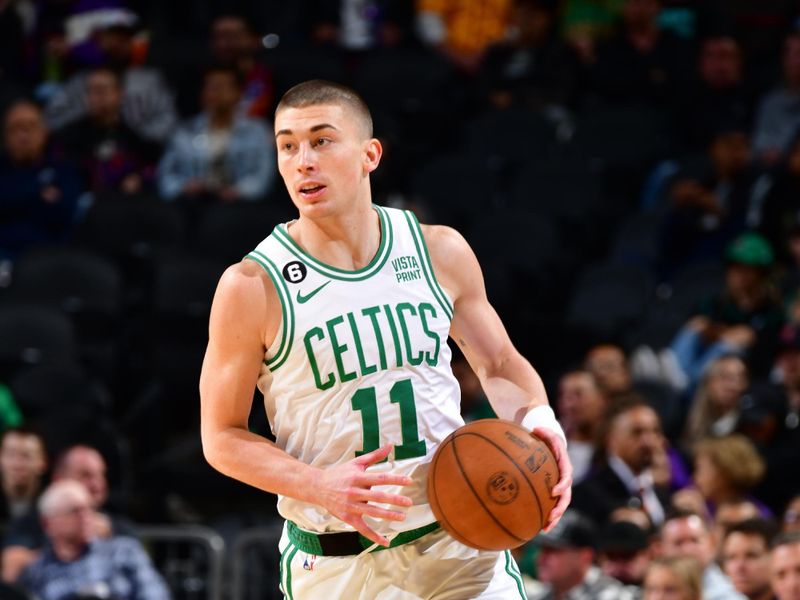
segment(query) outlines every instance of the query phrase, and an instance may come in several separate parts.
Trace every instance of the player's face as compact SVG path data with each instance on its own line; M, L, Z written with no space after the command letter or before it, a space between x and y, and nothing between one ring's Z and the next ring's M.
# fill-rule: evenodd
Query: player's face
M788 544L779 546L771 553L771 573L773 590L779 600L800 600L800 544Z
M322 218L341 214L369 197L369 173L377 167L381 154L380 142L366 136L362 123L346 108L340 105L317 105L300 108L285 108L276 114L275 127L279 171L296 206L303 217Z
M748 597L760 597L770 588L769 569L770 562L768 550L764 539L757 535L750 535L738 532L733 532L725 540L723 550L723 566L726 573L730 578L737 590Z

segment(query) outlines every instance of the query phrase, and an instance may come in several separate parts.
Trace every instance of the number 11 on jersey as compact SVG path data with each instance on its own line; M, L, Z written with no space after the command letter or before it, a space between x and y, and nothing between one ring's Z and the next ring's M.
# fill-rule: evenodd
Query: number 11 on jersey
M394 447L395 460L400 460L423 456L426 452L425 440L420 440L419 435L414 394L411 379L404 379L393 383L389 393L390 403L399 405L401 427L402 443ZM357 457L375 450L380 447L380 430L378 415L378 400L374 386L358 389L351 399L352 410L360 411L362 420L363 443L362 449L356 452Z

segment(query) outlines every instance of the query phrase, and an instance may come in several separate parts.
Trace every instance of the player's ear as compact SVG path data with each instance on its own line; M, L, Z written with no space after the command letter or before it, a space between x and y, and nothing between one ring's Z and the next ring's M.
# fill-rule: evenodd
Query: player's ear
M365 142L363 160L365 173L370 173L376 169L379 165L383 150L382 151L382 146L379 140L375 138L371 138Z

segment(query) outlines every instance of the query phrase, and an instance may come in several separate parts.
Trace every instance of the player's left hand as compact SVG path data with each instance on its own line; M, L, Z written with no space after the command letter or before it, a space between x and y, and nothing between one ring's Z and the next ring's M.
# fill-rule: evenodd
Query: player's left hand
M551 492L553 497L558 497L558 501L551 511L547 521L542 529L546 532L550 531L560 519L570 504L572 495L573 471L564 440L555 432L547 428L534 428L533 433L547 443L556 459L560 474L560 479Z

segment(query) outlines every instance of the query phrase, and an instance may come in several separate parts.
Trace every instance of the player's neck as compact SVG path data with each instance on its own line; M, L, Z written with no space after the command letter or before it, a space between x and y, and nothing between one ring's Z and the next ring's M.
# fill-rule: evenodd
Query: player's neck
M289 230L290 235L304 250L319 260L331 266L347 270L355 270L363 268L371 262L378 250L381 240L381 229L379 215L369 204L341 215L331 216L319 219L300 218Z

